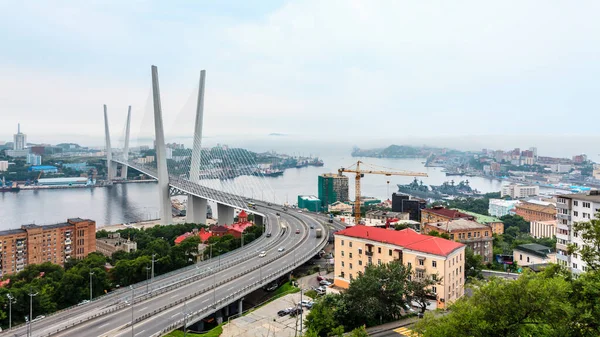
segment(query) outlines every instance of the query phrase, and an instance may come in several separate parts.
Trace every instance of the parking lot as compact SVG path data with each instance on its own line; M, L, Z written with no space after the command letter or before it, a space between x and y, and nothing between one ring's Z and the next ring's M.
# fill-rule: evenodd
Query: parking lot
M281 310L296 306L300 301L300 293L296 293L286 295L244 316L233 319L230 323L223 326L223 332L221 336L227 337L240 336L265 337L283 336L284 337L296 335L296 330L300 330L300 316L294 317L287 315L280 317L277 313ZM305 307L302 318L310 311ZM303 299L310 299L304 295ZM306 330L303 325L304 332Z

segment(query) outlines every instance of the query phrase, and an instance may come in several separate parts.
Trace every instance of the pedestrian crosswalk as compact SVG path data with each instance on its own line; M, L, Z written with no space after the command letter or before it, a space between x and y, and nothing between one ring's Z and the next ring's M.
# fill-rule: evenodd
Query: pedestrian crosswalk
M398 328L393 330L393 331L401 335L409 337L421 337L421 335L405 327L402 327Z

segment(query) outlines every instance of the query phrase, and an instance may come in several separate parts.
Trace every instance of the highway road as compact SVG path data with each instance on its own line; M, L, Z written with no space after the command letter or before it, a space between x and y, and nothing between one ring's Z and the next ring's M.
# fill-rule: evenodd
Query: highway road
M266 284L256 284L263 278L270 274L279 272L273 279L282 274L280 270L286 266L291 265L302 256L307 254L312 255L317 244L320 240L316 239L315 230L310 228L310 224L318 228L321 223L309 215L291 209L286 213L277 208L268 208L263 204L259 204L267 216L266 231L272 233L272 237L259 239L232 254L221 257L220 266L218 257L175 274L156 278L147 294L146 283L138 284L134 290L136 300L133 309L133 318L141 321L134 326L134 335L147 336L158 333L167 326L182 319L184 302L153 315L151 319L143 319L158 309L188 299L185 304L186 312L194 312L214 304L215 300L219 300L246 286L258 288ZM33 323L33 336L120 336L131 335L131 308L130 301L132 290L122 289L114 294L108 295L96 301L68 310ZM26 332L24 326L0 336L25 336ZM257 253L263 250L267 251L265 258L259 258ZM279 220L289 228L283 231L279 225ZM277 251L280 246L286 249L282 252ZM70 329L56 332L74 324ZM281 219L275 215L276 211L281 214ZM202 278L192 282L189 278ZM259 264L265 264L263 267L256 269ZM300 229L300 234L296 234L296 229ZM213 311L204 313L206 317ZM292 249L295 245L299 245L296 249ZM221 303L221 307L228 303Z

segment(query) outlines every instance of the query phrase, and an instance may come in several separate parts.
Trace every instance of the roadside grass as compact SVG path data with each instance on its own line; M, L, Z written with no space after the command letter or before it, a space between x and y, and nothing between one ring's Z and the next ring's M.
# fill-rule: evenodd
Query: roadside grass
M187 332L187 336L194 337L217 337L221 335L223 331L222 324L214 328L205 333L197 333ZM175 330L165 336L167 337L182 337L184 336L184 332L180 330Z

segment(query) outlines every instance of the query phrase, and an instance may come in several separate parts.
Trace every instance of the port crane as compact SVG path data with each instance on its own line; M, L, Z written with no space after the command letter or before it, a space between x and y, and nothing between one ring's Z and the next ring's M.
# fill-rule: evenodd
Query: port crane
M405 171L388 171L376 169L375 170L369 169L365 170L361 169L360 165L362 164L368 166L375 166L370 164L367 164L361 161L357 161L356 163L347 168L342 168L338 169L338 174L343 176L343 173L355 173L355 203L354 208L355 224L359 224L361 217L360 204L361 206L361 178L363 178L365 174L376 174L388 176L396 175L401 176L425 177L429 176L425 173ZM386 169L388 168L380 167Z

